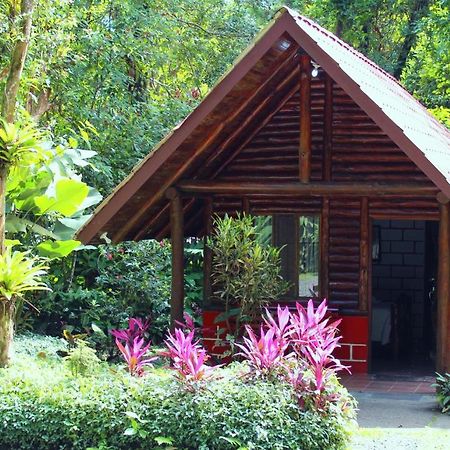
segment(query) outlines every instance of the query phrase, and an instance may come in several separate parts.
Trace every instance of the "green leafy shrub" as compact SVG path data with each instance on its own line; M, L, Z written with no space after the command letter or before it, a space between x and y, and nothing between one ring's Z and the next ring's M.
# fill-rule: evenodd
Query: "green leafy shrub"
M249 215L243 214L235 218L226 215L222 218L218 216L214 219L214 227L212 235L208 242L212 252L212 283L214 287L214 293L225 306L225 314L231 312L230 306L236 306L239 311L237 319L237 333L239 329L239 323L252 321L259 316L264 306L277 299L287 291L288 285L283 280L280 274L280 249L260 243L258 229L255 223L255 218Z
M443 413L447 413L450 414L450 373L440 374L437 373L436 380L435 384L438 402L441 408Z
M96 354L95 350L87 345L89 344L82 340L76 340L76 346L68 351L68 354L65 358L65 360L72 374L72 375L76 376L80 375L84 376L93 374L99 365L100 361Z
M158 442L172 442L173 448L182 449L224 450L236 447L236 443L249 449L305 449L328 450L345 448L354 415L351 398L348 408L336 408L327 414L303 410L295 400L292 388L283 381L249 380L239 375L248 368L239 363L220 369L220 376L211 380L206 388L190 392L182 389L170 370L153 368L144 378L134 378L124 372L100 366L93 377L72 377L70 372L57 356L43 359L30 357L18 350L14 367L0 371L0 422L2 429L0 436L0 448L22 450L107 448L118 449L160 449ZM130 419L135 422L138 431L130 431ZM344 388L339 387L342 396L348 396Z
M90 331L94 322L106 335L108 330L126 327L129 317L151 317L152 323L149 336L155 344L162 342L166 330L169 324L171 272L171 253L170 242L147 241L122 243L118 245L101 245L97 250L79 251L75 255L60 262L52 264L48 283L52 288L52 292L40 298L37 302L41 314L34 316L34 330L59 336L63 327L75 333ZM202 250L198 244L190 244L186 250L186 311L196 319L199 315L199 307L202 297ZM91 333L89 340L97 345L98 351L106 344L99 334ZM108 338L108 342L113 345L112 339Z

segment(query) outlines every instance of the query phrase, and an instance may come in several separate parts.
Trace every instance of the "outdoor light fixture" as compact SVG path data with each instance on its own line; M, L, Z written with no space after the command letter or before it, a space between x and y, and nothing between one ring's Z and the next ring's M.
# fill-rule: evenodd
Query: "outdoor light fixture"
M291 42L285 39L281 39L278 43L278 48L283 51L287 50L291 45Z
M317 77L319 73L320 64L319 66L315 61L311 61L311 63L313 66L313 68L311 72L311 76L313 77Z

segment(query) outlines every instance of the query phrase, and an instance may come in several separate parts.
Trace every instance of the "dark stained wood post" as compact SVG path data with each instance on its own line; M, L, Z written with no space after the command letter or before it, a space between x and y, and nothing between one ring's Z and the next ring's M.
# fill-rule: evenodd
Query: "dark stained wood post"
M205 200L204 213L205 232L204 239L204 271L203 290L203 294L204 306L210 305L211 302L212 292L211 276L212 270L212 254L211 249L207 246L207 242L208 238L211 234L213 225L213 202L211 197L207 197Z
M325 74L325 93L324 116L323 153L323 181L331 181L332 177L332 135L333 113L333 79L327 74Z
M330 202L328 197L324 197L322 205L321 225L320 234L320 258L321 266L320 291L320 295L322 299L325 298L329 300L329 220Z
M170 200L170 224L172 252L172 272L171 295L170 313L171 327L173 329L175 325L175 321L182 321L184 308L184 222L182 200L176 188L170 188L166 191L166 195Z
M246 215L250 214L250 202L248 197L244 196L242 199L242 210Z
M440 203L440 219L439 223L438 260L437 293L438 297L437 314L437 361L436 359L437 370L442 373L450 371L450 200L442 196L437 196Z
M300 131L299 154L299 175L301 183L307 183L310 181L311 167L311 71L312 69L310 55L300 55Z
M361 226L360 239L360 264L359 287L359 311L368 311L369 295L369 274L370 254L371 254L369 246L370 242L370 231L369 202L367 197L363 197L361 201L360 228Z

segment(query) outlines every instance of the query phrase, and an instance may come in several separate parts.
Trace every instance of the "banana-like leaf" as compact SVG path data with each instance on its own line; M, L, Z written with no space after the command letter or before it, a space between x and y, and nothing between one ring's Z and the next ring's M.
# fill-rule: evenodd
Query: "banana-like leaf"
M76 249L81 243L80 241L72 240L67 240L65 241L45 241L41 243L37 246L37 251L38 249L40 255L47 258L52 259L58 258L66 256Z
M11 233L23 232L24 234L28 230L39 235L48 237L53 239L57 239L56 234L47 229L42 226L22 217L17 216L13 214L8 214L6 217L6 232Z
M35 198L35 203L39 210L39 214L45 214L49 212L54 212L59 213L67 217L69 217L76 213L89 194L89 187L83 182L74 179L62 178L56 182L55 189L55 196L50 197L46 195L43 195Z

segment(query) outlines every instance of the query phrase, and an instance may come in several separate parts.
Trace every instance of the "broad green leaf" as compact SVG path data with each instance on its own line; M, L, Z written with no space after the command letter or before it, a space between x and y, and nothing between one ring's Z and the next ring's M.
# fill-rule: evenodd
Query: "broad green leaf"
M79 208L79 212L89 207L97 204L101 201L103 197L97 189L90 187L89 189L89 193L88 195L82 203Z
M153 439L157 442L158 445L166 444L170 445L173 444L173 439L168 437L158 436Z
M81 205L87 197L89 192L89 187L83 182L76 180L64 178L58 180L55 187L55 197L51 197L44 195L35 198L35 203L38 208L41 215L49 212L56 212L68 217L70 217L78 211Z
M77 230L89 219L90 215L84 215L79 217L73 218L60 218L55 224L54 229L54 233L58 240L67 240L72 238Z
M45 236L53 239L57 238L55 234L46 228L31 221L22 217L17 216L13 214L8 214L6 217L6 231L9 233L15 233L20 232L24 233L28 231L35 233L41 236Z
M37 247L40 255L51 259L58 258L66 256L76 249L80 245L80 241L70 240L65 241L47 241L40 243Z
M11 247L11 248L15 246L15 245L19 245L22 243L19 240L15 239L11 240L9 239L5 239L5 244L7 247Z

